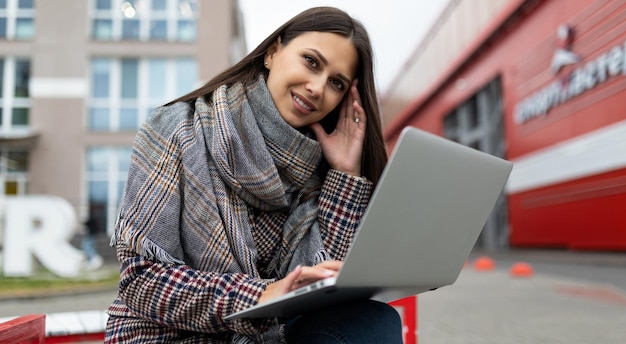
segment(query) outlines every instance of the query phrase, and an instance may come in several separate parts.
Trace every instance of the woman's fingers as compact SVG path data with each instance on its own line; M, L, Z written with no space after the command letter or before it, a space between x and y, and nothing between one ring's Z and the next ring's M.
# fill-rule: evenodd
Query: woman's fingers
M342 261L326 261L312 267L306 266L297 266L295 269L282 279L268 285L266 289L261 296L259 303L263 303L280 296L288 292L325 278L336 276L342 265Z
M259 300L259 304L266 302L272 299L280 296L296 288L294 288L302 272L302 266L298 266L284 278L275 282L271 283L267 286L265 290L262 294Z
M340 121L342 119L345 121L351 122L355 121L356 117L355 118L354 108L353 104L356 102L360 102L360 98L356 86L359 82L355 79L352 83L341 105Z
M292 285L294 281L298 280L302 274L303 268L303 267L299 265L282 280L284 280L286 285Z
M365 114L364 110L358 101L355 100L352 105L353 106L354 116L354 120L357 124L364 125L366 124L367 117Z
M343 262L338 260L328 260L330 261L325 261L315 266L319 267L323 267L321 268L332 270L338 272L341 268L343 264Z
M310 267L304 266L301 273L292 286L292 290L309 284L325 278L337 276L338 273L342 265L342 261L326 261L314 266Z

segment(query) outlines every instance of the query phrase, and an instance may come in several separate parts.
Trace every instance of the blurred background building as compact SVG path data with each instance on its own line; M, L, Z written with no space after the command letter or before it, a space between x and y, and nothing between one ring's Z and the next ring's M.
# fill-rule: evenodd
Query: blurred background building
M507 186L481 236L479 245L492 250L512 247L547 247L604 250L626 250L626 113L626 1L581 0L450 0L422 42L418 45L390 87L381 94L385 137L391 148L403 126L412 125L512 161L516 164ZM125 181L134 135L153 108L187 92L246 55L243 17L237 0L38 0L0 0L0 192L5 195L45 194L59 196L71 202L82 222L91 217L101 232L111 233Z
M221 0L202 2L194 0L0 0L0 193L6 195L42 194L59 196L71 202L82 222L91 217L102 232L112 232L118 204L125 182L134 135L153 108L193 89L244 56L246 52L242 18L237 1Z
M412 125L514 162L514 168L506 188L480 238L479 245L489 249L506 249L510 247L552 248L590 250L626 250L626 58L626 2L597 0L451 0L448 5L389 89L382 96L386 140L392 148L403 126Z

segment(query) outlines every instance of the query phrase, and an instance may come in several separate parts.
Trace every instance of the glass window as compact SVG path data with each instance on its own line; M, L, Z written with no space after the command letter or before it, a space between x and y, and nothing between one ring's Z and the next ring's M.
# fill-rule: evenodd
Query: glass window
M111 0L96 0L96 4L95 5L97 10L109 10L112 8L112 4Z
M32 39L34 36L34 24L32 18L16 18L16 27L15 38L22 39Z
M30 71L30 60L16 60L15 65L15 87L14 96L20 98L29 97L28 91L28 87Z
M453 112L454 113L450 114L444 118L444 131L445 137L451 140L458 142L458 134L457 134L459 127L458 122L458 118L457 114Z
M0 60L0 130L7 131L11 131L13 126L27 126L29 122L30 101L28 88L30 76L30 60L21 58L5 57Z
M479 110L477 101L476 97L472 97L466 102L465 106L468 107L467 112L466 118L468 122L468 125L470 129L476 128L480 123L479 122Z
M4 78L4 59L0 58L0 99L2 99L4 94L3 90ZM0 110L0 118L2 112Z
M128 170L130 165L131 156L132 150L131 148L121 148L117 150L118 171L123 174L127 173Z
M195 21L187 20L179 20L177 26L177 33L178 31L177 39L181 41L195 41L196 37L196 28Z
M138 83L138 60L134 59L123 59L121 63L121 76L122 80L121 87L121 97L124 99L137 99Z
M167 36L167 21L165 20L154 20L151 22L150 37L153 40L166 40Z
M120 130L138 130L138 112L136 108L122 108L120 112L120 118L119 122Z
M104 131L109 130L110 126L109 113L109 108L92 108L90 112L89 127L93 130L100 131Z
M11 121L13 125L28 125L29 112L29 108L13 108Z
M1 149L0 150L0 195L23 195L27 193L28 185L28 151L18 150L12 150L6 147Z
M149 98L156 99L165 99L166 95L166 87L165 87L167 79L167 61L164 59L152 59L148 61L148 67L149 69L148 76L150 79L148 85L148 94Z
M0 0L0 38L3 38L11 40L16 39L25 40L33 38L35 33L34 15L35 15L33 0Z
M86 162L87 160L86 172L89 208L89 215L104 226L109 234L112 232L115 221L118 211L118 205L126 183L131 151L131 147L93 147L86 150Z
M7 18L1 17L0 18L0 38L7 38Z
M7 168L9 172L28 172L28 152L24 151L10 151L7 153L8 161Z
M177 86L175 91L177 95L182 95L189 92L195 88L195 83L197 79L197 67L195 61L191 59L179 59L176 63Z
M89 197L90 201L100 202L102 203L106 203L108 196L108 186L106 181L91 181L89 184Z
M107 59L96 59L92 61L92 96L96 98L105 98L109 97L110 68L111 61Z
M132 149L129 147L125 148L121 148L117 149L118 155L118 170L121 175L125 175L127 174L131 163Z
M33 9L34 7L34 1L32 0L19 0L18 3L18 8L23 9Z
M108 163L107 162L107 158L108 152L106 149L98 147L99 148L91 148L87 156L87 167L90 172L106 172Z
M92 38L100 40L171 40L192 41L196 39L197 1L193 0L125 0L112 1L98 0L92 2L93 6L92 17Z
M96 131L104 131L137 130L148 117L151 110L164 103L192 90L197 83L197 65L195 60L191 58L170 59L156 58L133 59L129 58L119 59L109 59L97 58L91 61L92 90L90 99L87 123L89 128Z
M178 9L179 15L183 18L190 18L194 16L194 13L198 12L197 11L197 0L178 0Z
M444 117L444 133L445 137L465 145L498 157L503 157L505 153L503 118L501 84L499 76L453 110L448 116ZM510 227L507 221L507 210L505 195L501 195L500 199L495 206L486 222L481 234L476 244L477 247L483 247L487 249L506 249L506 245L510 231Z
M139 21L137 20L123 20L122 25L122 38L125 39L139 39Z
M111 40L113 36L112 20L108 19L95 19L93 23L93 38L101 40Z
M166 0L152 0L152 9L155 10L166 10Z
M6 12L7 4L6 0L0 0L0 38L6 38L7 36L7 23Z

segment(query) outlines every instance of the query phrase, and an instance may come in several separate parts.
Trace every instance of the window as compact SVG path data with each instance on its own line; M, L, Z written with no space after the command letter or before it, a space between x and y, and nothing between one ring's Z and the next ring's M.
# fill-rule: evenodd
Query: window
M28 129L29 123L29 114L31 101L29 97L30 60L26 59L9 57L0 57L0 131L13 131L23 129Z
M0 149L0 195L23 195L28 193L28 152L24 150L5 148Z
M91 61L91 93L89 104L87 123L88 128L93 131L136 131L154 109L168 101L195 89L197 77L197 69L195 60L191 58L168 59L160 58L141 59L129 58L116 59L106 58L96 58Z
M87 149L86 167L88 203L90 217L107 229L107 233L111 233L118 210L119 203L123 194L124 188L126 183L131 153L131 147L92 147Z
M503 158L505 154L501 82L500 78L496 78L459 106L443 119L444 137L481 151ZM501 194L483 229L476 245L489 249L498 249L505 248L508 244L508 227L506 197Z
M491 82L477 93L468 99L448 115L444 119L444 134L447 138L500 157L504 156L502 130L502 121L503 116L500 79L498 78Z
M28 40L33 38L35 29L34 26L34 0L0 0L0 39Z
M93 0L92 35L94 39L99 40L184 41L196 41L197 0Z

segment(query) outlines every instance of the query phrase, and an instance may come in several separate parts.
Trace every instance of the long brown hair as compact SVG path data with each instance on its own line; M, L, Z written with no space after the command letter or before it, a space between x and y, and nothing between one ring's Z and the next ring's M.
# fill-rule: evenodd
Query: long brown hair
M357 51L359 58L356 78L359 80L357 88L361 98L362 106L367 116L366 134L364 143L361 170L364 176L376 184L387 161L387 154L382 133L380 113L374 79L373 62L373 54L368 33L363 25L343 11L332 7L316 7L304 11L294 17L281 26L264 40L251 52L236 64L218 75L199 88L167 104L183 101L193 106L193 102L200 97L209 98L216 89L223 85L231 85L241 81L244 85L252 84L261 72L267 80L268 71L264 66L264 60L267 50L280 38L281 44L287 45L291 40L303 33L310 32L328 32L337 34L350 39ZM337 108L330 112L321 122L327 132L332 132L336 124L341 103ZM328 168L326 163L321 167L324 173Z

